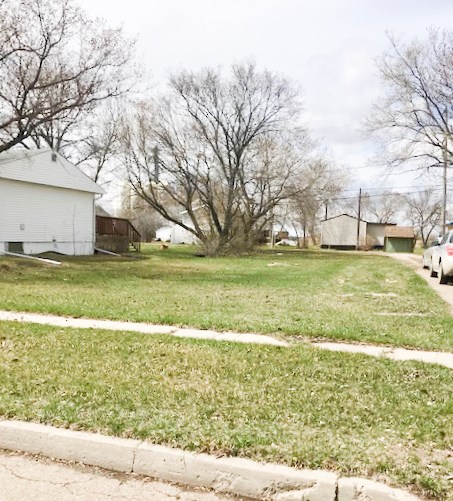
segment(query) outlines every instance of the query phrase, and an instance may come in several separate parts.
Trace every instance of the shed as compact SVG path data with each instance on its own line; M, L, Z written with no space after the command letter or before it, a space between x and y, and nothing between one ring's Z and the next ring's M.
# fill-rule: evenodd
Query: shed
M95 237L95 196L103 194L103 190L79 169L61 155L49 149L11 151L0 154L0 251L21 252L25 254L37 254L50 251L71 255L89 255L94 253Z
M356 249L357 243L360 248L383 248L384 244L384 233L388 223L372 223L362 220L359 222L358 218L347 214L343 214L327 219L321 222L321 247L325 248L342 249L346 250L351 249Z
M414 248L415 236L414 231L412 227L388 226L385 230L384 252L401 252L412 253Z
M171 244L198 244L199 242L198 238L191 232L187 230L181 226L175 224L172 228L171 239ZM183 210L185 211L180 212L180 221L188 227L193 228L194 226L192 221L189 215L187 210ZM199 218L199 224L204 225L202 224L206 222L206 218L202 214ZM199 211L203 210L203 206L195 206L191 209L194 211Z
M172 236L173 226L167 225L166 225L157 229L155 233L156 235L156 240L159 241L166 242L170 242Z

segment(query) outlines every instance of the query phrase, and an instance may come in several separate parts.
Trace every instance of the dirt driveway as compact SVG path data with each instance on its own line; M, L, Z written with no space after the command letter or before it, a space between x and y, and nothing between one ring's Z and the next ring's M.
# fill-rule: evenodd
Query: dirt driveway
M452 283L442 285L438 283L437 278L433 278L429 276L429 271L422 268L422 256L413 254L399 253L385 253L386 256L391 257L409 266L415 270L417 274L423 278L439 295L444 301L448 303L450 307L450 311L453 316L453 287Z

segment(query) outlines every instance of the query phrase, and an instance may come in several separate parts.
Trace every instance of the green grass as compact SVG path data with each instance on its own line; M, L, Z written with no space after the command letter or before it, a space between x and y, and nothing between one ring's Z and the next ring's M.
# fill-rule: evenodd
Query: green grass
M453 424L452 370L413 362L400 363L358 355L326 352L302 345L284 348L183 340L168 337L116 332L80 330L2 322L0 326L0 417L27 420L127 437L133 437L192 450L246 457L308 468L327 468L344 475L364 476L412 489L435 499L453 499L453 465L451 455Z
M192 247L176 247L162 253L157 246L146 246L143 259L112 258L103 256L80 258L64 258L62 267L50 267L14 259L0 258L0 309L32 311L80 317L89 317L141 321L213 329L276 334L285 337L297 336L453 351L453 320L445 304L410 268L383 256L322 251L265 251L243 258L196 258Z

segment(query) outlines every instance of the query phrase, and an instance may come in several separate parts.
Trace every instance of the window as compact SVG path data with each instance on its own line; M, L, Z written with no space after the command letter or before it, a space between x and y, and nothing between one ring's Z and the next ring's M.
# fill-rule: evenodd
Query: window
M23 253L23 242L8 242L7 247L7 251L17 253Z

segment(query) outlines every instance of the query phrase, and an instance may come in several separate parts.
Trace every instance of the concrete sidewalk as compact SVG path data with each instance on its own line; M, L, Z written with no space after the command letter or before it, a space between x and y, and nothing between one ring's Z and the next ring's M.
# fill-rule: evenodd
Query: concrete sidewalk
M132 322L83 318L75 318L46 314L18 312L0 310L0 320L42 324L55 326L88 329L95 329L136 332L147 334L165 334L182 338L205 339L255 344L261 344L277 346L288 346L287 342L270 336L250 333L224 332L220 332L209 330L186 328L180 328L175 326L151 324L139 322Z
M0 321L13 321L74 328L95 329L100 329L137 332L145 334L165 334L178 337L198 339L208 339L222 342L226 341L253 344L262 344L283 347L289 347L291 343L265 335L228 332L219 332L208 330L181 328L165 325L158 325L142 323L126 322L80 318L62 317L51 315L21 312L13 312L0 310ZM361 353L369 356L390 358L396 361L417 361L432 364L436 364L453 369L453 353L403 349L401 348L342 342L321 342L311 341L307 338L303 342L316 348L334 351L353 353Z

